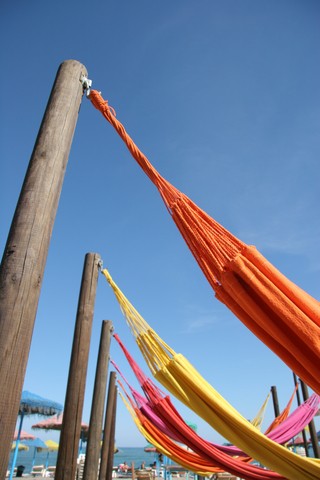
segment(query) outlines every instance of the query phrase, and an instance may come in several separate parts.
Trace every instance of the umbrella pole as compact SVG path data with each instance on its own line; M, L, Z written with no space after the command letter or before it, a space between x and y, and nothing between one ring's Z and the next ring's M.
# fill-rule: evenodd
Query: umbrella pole
M78 454L81 454L82 453L83 441L82 437L82 433L81 432L80 441L80 445L79 447Z
M23 413L22 411L20 421L17 438L16 441L15 449L11 467L10 472L9 480L12 480L15 466L18 454L18 451L21 433L24 415L24 411Z
M34 453L32 461L32 471L34 466L35 462L35 459L36 455L37 447L34 447Z
M46 460L45 468L47 469L48 467L49 460L49 456L50 450L48 450Z

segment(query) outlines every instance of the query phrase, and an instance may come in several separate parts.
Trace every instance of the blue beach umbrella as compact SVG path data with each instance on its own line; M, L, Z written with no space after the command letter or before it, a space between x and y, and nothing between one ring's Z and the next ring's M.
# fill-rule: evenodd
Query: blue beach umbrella
M19 410L20 422L18 430L18 435L16 441L16 446L13 457L12 464L10 471L10 475L9 479L12 480L14 470L17 458L21 432L22 428L23 420L25 415L31 415L35 414L45 416L49 416L57 414L61 412L63 408L62 405L54 401L44 398L40 396L27 391L23 391L22 393Z
M49 456L50 452L53 452L58 450L59 448L59 444L56 442L52 440L48 440L46 441L45 442L45 449L47 450L47 454L45 467L46 469L48 468L49 460Z
M28 440L21 440L21 444L25 445L30 448L30 447L34 447L34 452L32 462L32 468L34 467L35 461L36 453L47 447L44 441L39 438L34 438L36 439Z

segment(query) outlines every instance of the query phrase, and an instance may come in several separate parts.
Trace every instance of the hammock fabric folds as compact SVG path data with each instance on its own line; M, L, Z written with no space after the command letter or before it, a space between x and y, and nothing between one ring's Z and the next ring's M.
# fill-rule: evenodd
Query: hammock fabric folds
M247 420L220 395L181 354L175 353L173 349L163 341L141 316L120 290L112 279L108 271L104 268L103 272L113 290L129 326L136 339L137 344L154 377L170 392L179 400L190 408L202 418L223 436L247 454L272 470L291 480L318 480L320 476L320 462L315 459L301 457L291 452L284 447L274 442L264 435Z
M124 127L116 118L113 110L97 91L91 90L90 100L115 129L123 140L134 158L157 188L169 212L199 265L215 292L217 298L222 302L266 345L277 355L308 385L320 395L320 377L319 373L320 357L320 303L283 275L273 266L252 246L248 246L234 236L201 209L186 196L162 177L138 148L127 133Z
M125 378L117 365L111 359L111 362L128 386L137 405L145 416L153 423L158 425L158 428L175 440L179 441L187 445L191 448L195 448L193 444L188 443L188 439L181 437L181 424L176 424L178 435L169 427L172 426L171 419L167 420L166 416L161 415L159 408L160 402L167 402L171 409L173 416L180 417L179 422L186 424L171 402L170 398L163 393L152 381L149 377L146 376L130 354L117 334L112 335L118 343L124 354L138 381L148 400L137 392L129 383ZM320 397L316 394L314 394L302 404L289 416L289 411L296 389L296 387L286 407L277 418L277 422L273 421L264 434L277 443L284 444L291 440L307 426L318 412L320 401ZM235 446L230 446L220 445L209 442L208 443L217 449L230 455L247 457L246 454ZM193 432L194 439L198 439L198 434Z
M243 454L233 447L213 444L202 439L187 425L171 403L170 399L162 397L160 391L149 378L145 376L145 380L141 385L143 390L153 391L153 397L159 400L151 400L150 396L148 401L129 384L115 363L111 361L130 389L134 402L130 397L119 379L118 382L126 395L134 412L133 413L126 402L125 403L139 429L150 443L157 444L157 449L174 460L186 466L196 473L206 476L210 473L222 471L228 471L242 478L253 479L282 478L273 472L251 465L246 465L240 462L251 462L250 458L231 458L224 454L235 456ZM138 379L144 375L125 348L117 335L114 335L125 354ZM182 443L185 447L175 445L172 440ZM288 419L287 424L291 425L291 432L293 422ZM168 412L168 417L162 414L163 410ZM319 397L314 403L319 404ZM289 428L285 428L288 435ZM203 474L205 468L207 473ZM298 421L298 426L302 423Z
M246 465L235 458L229 456L208 445L208 451L197 452L178 444L173 441L171 436L167 435L154 424L142 411L135 407L133 402L125 391L133 412L129 409L126 401L125 403L135 422L141 432L149 442L153 444L159 451L186 468L204 476L208 476L213 473L221 472L226 470L233 474L238 475L247 480L254 480L283 479L285 478L274 472L250 464ZM119 382L124 391L123 385Z

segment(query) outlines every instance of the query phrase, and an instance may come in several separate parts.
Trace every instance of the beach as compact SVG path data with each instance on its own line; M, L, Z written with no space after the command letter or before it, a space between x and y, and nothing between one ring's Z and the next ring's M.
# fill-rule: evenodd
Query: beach
M118 451L114 456L114 467L126 462L130 467L133 461L136 469L140 467L144 461L146 467L152 465L155 459L155 454L151 452L145 452L143 447L118 447ZM23 474L23 478L30 476L30 478L35 478L28 475L31 472L34 453L33 448L30 448L29 451L19 451L16 466L23 465L25 468ZM47 459L47 452L38 452L35 457L35 465L46 465ZM48 465L55 466L57 459L57 452L49 452ZM10 467L13 455L11 452L9 466Z

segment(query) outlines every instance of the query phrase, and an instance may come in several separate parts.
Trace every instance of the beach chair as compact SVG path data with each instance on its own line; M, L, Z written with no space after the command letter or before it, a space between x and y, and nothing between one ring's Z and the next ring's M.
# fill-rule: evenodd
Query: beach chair
M147 470L148 469L138 469L136 470L135 471L135 478L138 480L152 480L154 477L151 469Z
M13 473L13 477L15 477L17 473L17 467L15 467ZM7 470L6 475L6 477L9 477L10 475L10 470Z
M45 469L44 465L34 465L30 473L33 477L43 477L45 473Z
M85 461L85 457L80 459L79 460L77 464L76 476L76 480L81 480L83 479L84 467Z
M217 473L214 478L218 480L222 479L225 480L238 480L238 477L235 476L227 472L222 472L224 473Z
M45 471L45 475L43 476L48 477L53 477L55 476L56 466L48 466L46 470Z

